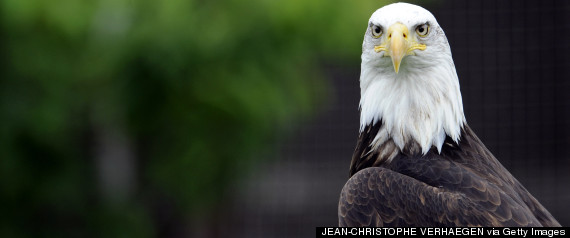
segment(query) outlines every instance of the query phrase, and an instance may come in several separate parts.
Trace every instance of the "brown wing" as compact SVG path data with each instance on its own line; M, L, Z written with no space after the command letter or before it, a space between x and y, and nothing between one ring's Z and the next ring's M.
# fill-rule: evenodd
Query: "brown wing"
M553 226L561 226L558 222L524 187L492 154L484 145L468 125L465 125L460 144L460 148L456 148L448 150L449 154L441 154L455 161L465 167L484 177L503 191L515 198L520 200L540 223L544 226L552 227Z
M339 226L346 226L540 226L539 222L529 212L514 201L510 197L494 188L488 184L475 182L468 190L472 190L471 194L452 191L445 188L435 187L407 176L382 167L375 167L362 170L349 179L342 191L339 206ZM464 181L475 181L466 177Z
M382 126L381 122L374 123L376 124L366 126L364 130L360 133L358 138L357 145L354 152L350 167L349 174L351 176L361 169L369 167L374 167L379 166L382 161L378 159L378 155L372 149L371 144L378 132Z
M466 125L462 140L459 145L447 140L441 155L434 150L423 156L412 156L401 154L394 158L390 164L381 164L385 167L364 168L349 179L342 191L339 206L339 225L344 226L543 226L561 226L491 154Z

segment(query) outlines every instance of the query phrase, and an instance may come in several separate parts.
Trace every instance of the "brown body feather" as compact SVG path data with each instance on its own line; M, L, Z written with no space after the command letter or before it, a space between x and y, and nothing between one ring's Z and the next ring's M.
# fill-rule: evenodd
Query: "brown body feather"
M409 144L401 151L389 140L375 148L370 145L382 124L367 127L361 132L350 167L350 178L342 190L338 209L340 226L561 226L552 216L498 161L482 143L468 126L464 124L459 145L447 137L440 154L434 147L426 154L422 155L417 145Z

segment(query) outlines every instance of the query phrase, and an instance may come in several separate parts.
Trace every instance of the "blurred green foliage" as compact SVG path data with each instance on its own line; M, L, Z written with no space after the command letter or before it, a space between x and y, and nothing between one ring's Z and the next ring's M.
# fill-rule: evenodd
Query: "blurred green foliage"
M181 214L197 213L213 207L221 200L228 184L260 159L259 153L267 147L266 140L286 124L316 112L328 87L319 69L320 62L332 61L358 65L362 38L369 15L387 2L383 1L294 0L288 1L254 0L250 1L114 0L87 1L83 0L3 0L0 4L0 56L1 62L0 79L0 237L77 236L147 237L159 234L161 220L156 218L162 200L171 202ZM107 134L118 134L134 158L135 177L134 190L121 200L106 199L102 193L97 159Z

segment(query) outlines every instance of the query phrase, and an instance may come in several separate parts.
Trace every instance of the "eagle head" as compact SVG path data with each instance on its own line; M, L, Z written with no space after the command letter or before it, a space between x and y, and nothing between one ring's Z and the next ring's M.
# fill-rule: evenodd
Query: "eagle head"
M400 149L410 144L418 144L424 154L433 146L440 151L446 136L458 142L465 119L458 79L447 38L433 15L422 7L405 3L394 3L381 8L373 13L368 23L362 47L362 60L360 81L361 91L360 107L361 111L361 131L369 124L384 123L373 143L380 144L391 138Z

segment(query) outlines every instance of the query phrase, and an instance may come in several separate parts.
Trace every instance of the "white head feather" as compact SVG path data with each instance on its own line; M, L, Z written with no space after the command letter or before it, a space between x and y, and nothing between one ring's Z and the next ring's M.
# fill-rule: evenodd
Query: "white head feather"
M368 29L364 37L360 80L361 94L360 106L361 110L360 132L368 125L372 125L380 121L384 124L373 141L374 145L379 145L391 138L401 151L408 142L416 141L420 146L424 155L434 145L440 153L446 136L450 136L455 142L459 141L465 119L458 79L447 38L433 15L422 7L405 3L395 3L381 8L374 12L369 21ZM403 58L398 74L394 69L391 58L384 56L385 51L375 52L374 47L383 43L388 38L385 34L378 38L373 38L371 29L373 25L386 29L396 22L403 23L409 30L409 37L413 37L417 42L426 45L426 50L414 50L415 55L409 55ZM416 26L429 23L429 31L426 37L419 37L416 31Z

